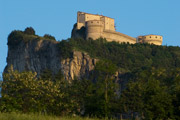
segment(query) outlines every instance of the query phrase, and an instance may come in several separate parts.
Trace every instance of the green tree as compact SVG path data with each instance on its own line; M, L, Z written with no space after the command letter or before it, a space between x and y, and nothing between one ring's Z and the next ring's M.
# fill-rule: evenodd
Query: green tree
M178 74L174 75L174 69L173 71L162 69L156 69L152 68L152 69L145 70L140 72L136 75L136 79L133 79L133 82L128 83L127 88L122 92L120 100L120 106L122 106L124 112L132 112L132 113L136 112L140 113L142 118L149 119L163 119L174 118L173 115L173 106L172 101L174 97L173 98L173 93L171 93L171 85L173 85L172 81L174 80L174 77L171 77L176 75Z
M22 40L23 42L23 33L24 32L15 30L11 32L8 37L8 44L7 42L8 46L9 46L13 47L14 49L16 45L17 46Z
M141 116L139 117L143 117L144 111L143 112L144 104L143 99L144 85L140 82L130 82L129 84L128 82L127 88L123 91L121 95L120 99L119 103L120 102L119 106L120 108L120 112L127 112L125 113L131 112L131 116L132 118L136 117L134 115L135 112L140 114Z
M64 58L65 60L65 58L69 58L73 55L72 54L73 47L71 43L65 40L63 40L58 44L60 52L60 53L63 59Z
M8 73L4 73L3 76L4 80L2 84L2 93L1 110L4 111L10 111L17 110L25 112L30 111L34 106L34 110L36 108L35 103L35 96L37 96L39 94L37 90L37 84L36 73L29 72L25 72L19 73L18 71L14 71L12 67L11 65L11 67L8 71ZM31 107L28 105L32 105Z
M28 72L22 72L14 71L12 67L8 70L8 73L4 73L3 77L4 79L2 85L2 92L1 107L1 111L21 111L26 113L27 112L44 112L46 113L60 115L63 110L61 108L63 104L62 100L64 96L64 95L60 88L61 86L60 82L56 82L52 80L37 78L36 73Z
M116 104L117 96L116 92L118 91L118 87L113 78L113 76L117 70L117 68L112 62L107 60L102 60L104 61L99 61L96 65L94 72L94 74L96 77L95 81L94 82L90 87L89 85L89 89L87 93L86 100L86 104L85 109L86 107L86 112L90 114L91 115L93 115L101 117L110 117L112 112L113 112L112 105L113 107L115 102Z
M172 94L173 100L172 98L172 102L174 109L173 107L174 115L175 119L180 119L180 68L176 68L178 69L173 70L171 75L171 79L173 82L171 86L170 93Z
M69 101L68 104L70 110L71 108L71 113L74 113L79 115L83 115L86 108L85 107L85 101L86 103L85 99L88 92L89 88L92 84L92 81L85 79L79 79L75 78L70 84L67 85L69 85L68 90L67 88L68 94L67 101Z
M145 118L150 120L153 119L157 120L162 119L167 119L172 117L173 108L172 103L172 97L171 95L167 93L167 88L165 86L161 86L159 81L157 80L153 80L153 79L148 81L145 87L144 98L144 106Z

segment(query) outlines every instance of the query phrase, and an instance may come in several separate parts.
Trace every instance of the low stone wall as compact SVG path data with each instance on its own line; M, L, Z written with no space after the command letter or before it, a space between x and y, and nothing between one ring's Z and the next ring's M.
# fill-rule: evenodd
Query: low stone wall
M102 37L107 39L107 41L115 41L120 43L125 42L125 43L129 42L131 44L135 44L136 42L136 38L134 38L124 34L118 32L110 31L104 30L106 31L103 31Z
M145 42L145 43L157 45L162 45L162 41L158 40L147 40L143 42Z

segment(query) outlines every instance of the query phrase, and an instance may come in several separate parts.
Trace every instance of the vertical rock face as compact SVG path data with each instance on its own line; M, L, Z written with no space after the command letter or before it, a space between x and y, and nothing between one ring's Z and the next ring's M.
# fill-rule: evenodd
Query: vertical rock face
M8 46L8 54L7 61L7 65L6 69L9 65L13 65L13 68L21 72L25 70L30 70L34 72L40 73L45 69L49 69L53 71L54 72L58 71L60 68L60 57L58 54L57 42L53 41L41 40L37 40L39 41L29 41L28 43L24 43L22 40L21 43L15 46Z
M90 56L85 53L80 52L76 51L74 51L73 54L73 58L69 59L70 58L61 61L61 69L63 73L67 80L68 79L74 79L76 77L88 77L91 70L93 70L95 66L97 60L95 59L90 58Z
M52 71L55 75L60 69L64 75L65 79L70 80L75 78L75 76L79 78L83 77L84 76L88 76L89 72L94 68L96 61L95 59L90 58L90 56L85 53L77 51L73 52L72 58L62 59L61 55L59 53L58 42L54 41L44 40L34 40L26 42L25 44L22 40L19 45L13 46L8 46L8 50L7 65L4 71L5 73L10 65L13 65L13 68L21 72L25 70L29 70L35 72L37 72L37 74L40 74L43 70L48 69Z

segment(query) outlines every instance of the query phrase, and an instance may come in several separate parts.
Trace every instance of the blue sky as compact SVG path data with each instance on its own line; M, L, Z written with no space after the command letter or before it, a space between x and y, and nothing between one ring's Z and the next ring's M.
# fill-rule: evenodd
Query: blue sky
M158 34L164 36L163 45L167 45L180 46L180 6L180 0L0 0L0 51L0 72L3 72L3 70L6 65L7 49L8 51L7 42L7 38L9 33L13 30L23 30L27 27L31 26L36 30L36 34L42 36L47 33L53 35L58 40L66 39L70 37L72 28L76 20L77 11L81 11L96 14L101 14L115 19L116 30L123 33L135 37L140 35L153 34Z

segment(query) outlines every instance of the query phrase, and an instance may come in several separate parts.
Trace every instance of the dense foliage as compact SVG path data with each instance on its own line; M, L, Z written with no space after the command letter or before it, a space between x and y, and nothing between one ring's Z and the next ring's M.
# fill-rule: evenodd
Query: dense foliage
M102 39L95 40L89 39L90 40L78 39L68 39L64 45L64 48L70 48L65 52L70 52L74 49L84 51L91 55L93 57L95 57L101 59L106 59L110 60L119 67L124 69L127 71L135 72L140 70L143 69L148 69L152 67L159 68L163 68L170 69L178 67L180 67L180 48L178 47L165 46L161 46L146 44L128 44L122 43L120 44L116 42L108 42L104 39L100 38ZM63 47L60 41L61 48Z
M47 77L43 79L41 77L39 78L36 77L36 73L29 72L25 72L19 73L18 71L14 71L11 67L8 72L8 74L4 74L4 80L2 84L2 90L1 107L1 111L6 112L18 111L27 112L45 112L53 113L57 111L62 111L59 109L56 108L60 108L61 104L60 102L56 102L63 98L63 93L62 95L60 87L61 85L60 80L52 81L52 79ZM55 106L57 107L52 107Z
M110 62L102 62L104 61L98 63L95 69L94 78L98 73L99 77L96 80L96 82L92 82L92 80L88 80L84 79L80 80L76 79L71 82L65 81L60 71L56 76L53 76L50 70L46 70L41 74L39 78L36 77L36 73L28 72L23 72L21 73L12 69L12 67L3 76L4 80L2 84L2 97L0 100L0 110L3 112L7 112L18 111L26 113L31 112L35 112L51 114L57 115L76 114L82 114L90 116L94 116L103 117L111 116L111 111L114 99L116 98L115 91L117 90L115 86L116 86L111 76L115 72L117 68ZM104 65L109 65L105 68ZM91 100L94 100L93 104Z
M35 30L31 27L27 27L24 31L16 30L13 31L9 34L8 39L8 43L7 43L9 47L15 48L13 47L15 47L22 42L27 43L30 41L35 40L50 40L57 41L54 39L56 38L48 34L46 34L42 37L41 37L37 35L35 35Z
M89 40L77 39L67 39L66 44L60 45L65 41L59 42L61 49L68 48L68 50L64 50L68 53L65 55L71 55L71 51L78 50L86 52L93 57L97 58L102 60L107 59L113 62L117 66L119 71L124 73L128 73L130 74L128 78L130 82L129 82L124 91L122 91L120 96L118 100L119 102L114 101L113 103L118 103L111 109L111 113L114 110L120 113L131 113L131 116L134 117L134 113L138 113L138 116L141 116L141 118L152 119L165 119L169 118L174 119L180 119L179 117L180 112L178 108L179 108L180 97L179 93L180 87L179 81L180 79L179 75L180 61L180 47L164 46L159 46L147 44L127 44L123 43L121 44L114 42L108 42L104 39L99 39L95 41L90 39ZM88 106L92 109L90 110L96 111L96 109L90 107L97 106L95 100L90 99L94 103ZM106 82L104 78L100 83ZM99 111L103 114L99 107L97 111ZM97 99L98 94L93 97ZM97 78L100 75L96 75ZM119 108L115 107L119 105ZM70 56L64 56L67 57L72 57Z
M51 71L45 70L37 79L36 73L28 72L23 72L13 71L13 69L9 69L9 72L4 74L4 80L2 84L2 97L0 100L0 109L2 112L19 111L26 113L31 112L38 112L58 115L75 114L100 117L101 118L123 117L129 115L133 118L137 116L143 119L149 120L170 119L180 119L180 47L164 46L160 46L145 44L129 44L112 42L108 42L104 39L101 38L97 40L87 39L89 40L79 39L73 39L63 40L58 43L60 53L62 58L71 58L74 50L86 52L92 57L100 59L96 65L89 78L80 79L76 79L72 81L65 81L60 71L57 75L52 75ZM21 31L14 31L9 35L8 44L17 44L23 40L28 40L32 37L39 37L34 35L28 35ZM127 81L125 88L122 88L121 81ZM123 74L128 74L125 79L120 77ZM114 76L118 72L120 76Z
M37 78L35 73L29 72L24 72L20 73L9 68L9 73L4 74L4 80L2 84L2 97L0 100L0 108L1 112L7 112L18 111L26 113L33 112L44 113L48 114L61 115L70 115L74 114L101 117L108 117L110 118L118 115L119 117L126 114L131 114L132 119L136 116L146 119L156 119L156 120L169 118L174 119L180 119L179 113L180 113L179 106L180 108L180 68L170 70L162 69L158 69L152 68L148 70L144 70L135 75L135 79L133 79L127 84L127 88L120 92L119 85L115 81L114 77L111 77L117 69L117 67L109 61L100 61L96 66L92 76L93 79L84 79L80 80L76 79L70 83L64 80L61 72L54 76L53 76L49 70L46 70L42 73L40 78Z

